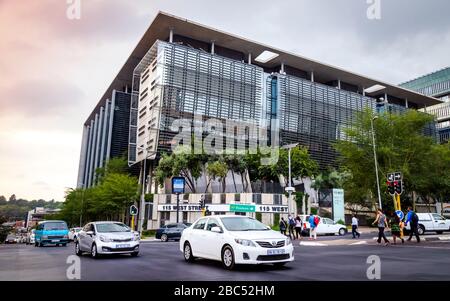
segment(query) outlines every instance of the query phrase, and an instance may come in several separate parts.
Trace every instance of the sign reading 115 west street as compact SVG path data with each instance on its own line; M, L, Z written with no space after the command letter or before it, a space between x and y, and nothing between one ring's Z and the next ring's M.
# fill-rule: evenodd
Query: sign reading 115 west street
M250 212L273 213L288 213L288 206L280 205L265 205L243 204L206 204L206 209L211 212ZM201 207L196 204L180 204L179 207L179 211L186 212L201 212ZM161 205L158 205L158 211L177 211L177 205L173 204L165 204Z

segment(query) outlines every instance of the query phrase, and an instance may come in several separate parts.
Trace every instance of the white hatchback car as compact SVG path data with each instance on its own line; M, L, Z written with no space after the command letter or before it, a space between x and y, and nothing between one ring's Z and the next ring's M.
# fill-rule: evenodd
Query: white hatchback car
M287 263L294 260L293 246L290 239L278 232L272 230L267 226L252 218L244 216L232 215L214 215L216 216L203 217L198 220L192 225L183 231L180 241L180 249L183 253L186 261L192 261L197 257L221 261L223 265L226 269L233 269L236 264L274 264L278 266L282 266Z
M138 232L131 231L131 229L126 225L120 222L104 221L106 222L92 222L84 226L82 230L78 232L78 236L75 242L75 251L78 256L81 256L84 251L90 253L93 258L97 258L99 255L106 254L130 254L133 256L137 256L139 252L140 237Z

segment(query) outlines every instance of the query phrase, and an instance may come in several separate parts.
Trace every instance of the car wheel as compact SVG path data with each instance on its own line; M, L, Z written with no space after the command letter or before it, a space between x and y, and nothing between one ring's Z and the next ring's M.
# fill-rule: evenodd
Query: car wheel
M235 265L234 254L232 249L230 246L226 246L222 251L222 263L223 265L226 269L231 270L233 269Z
M167 234L162 234L161 239L162 242L167 242L168 241L168 237Z
M91 257L93 258L97 258L99 257L99 253L98 255L96 244L94 243L91 248Z
M65 243L61 245L64 247L66 247L68 245Z
M437 234L443 234L443 231L436 231Z
M139 253L140 252L134 252L132 253L131 254L132 257L137 257Z
M189 262L193 262L195 258L194 258L191 246L187 241L184 246L184 257L185 261Z
M340 236L344 236L346 233L348 231L344 228L339 229L339 232L338 232Z
M274 263L274 266L280 268L286 265L286 262L281 262L277 263Z
M76 243L75 246L75 252L77 256L81 256L82 254L82 252L79 246L79 243Z
M418 233L419 235L423 235L425 232L425 227L423 225L419 225L418 229Z

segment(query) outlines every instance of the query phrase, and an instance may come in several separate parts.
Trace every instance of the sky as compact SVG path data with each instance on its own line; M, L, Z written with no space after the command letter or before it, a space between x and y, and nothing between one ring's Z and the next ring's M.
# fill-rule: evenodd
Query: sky
M230 0L224 1L194 0L0 0L0 194L8 197L13 193L19 198L63 201L66 189L76 186L81 143L82 125L158 12L163 11L228 32L377 79L397 84L433 71L450 66L450 1L446 0L259 0ZM80 1L80 19L69 19L66 12L73 1ZM376 2L380 3L379 19L368 18L367 11Z

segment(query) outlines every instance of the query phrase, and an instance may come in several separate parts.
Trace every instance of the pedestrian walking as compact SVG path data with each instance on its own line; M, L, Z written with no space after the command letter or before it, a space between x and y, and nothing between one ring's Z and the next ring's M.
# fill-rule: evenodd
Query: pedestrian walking
M405 226L407 226L409 222L410 224L410 235L407 241L411 241L413 235L415 235L418 244L419 242L420 244L420 239L418 231L418 224L419 220L418 216L412 209L412 207L408 207L408 212L406 217Z
M377 224L379 232L378 235L378 241L377 239L378 244L380 244L382 239L384 239L385 245L389 245L391 243L390 242L386 237L385 233L383 232L386 230L384 229L389 227L388 222L386 218L386 216L383 212L382 209L378 209L377 211L377 215L375 220L372 224L374 225Z
M282 217L279 223L279 226L281 234L287 235L286 234L287 224L283 217Z
M396 241L398 237L404 244L404 240L401 235L402 222L399 217L395 214L394 217L391 222L391 232L393 239L394 244L396 244Z
M296 223L293 215L289 215L288 218L288 222L289 236L291 240L294 240L295 238L295 236L294 232Z
M360 237L360 233L357 231L359 224L358 217L357 219L356 215L353 215L352 220L352 231L353 239L357 238L356 237L356 236Z
M309 217L310 231L310 238L308 239L312 240L314 238L315 241L317 238L317 227L320 221L319 217L317 216L315 216L311 213Z
M302 239L302 229L303 223L300 217L300 216L297 215L296 219L295 217L295 228L296 238L298 239Z

